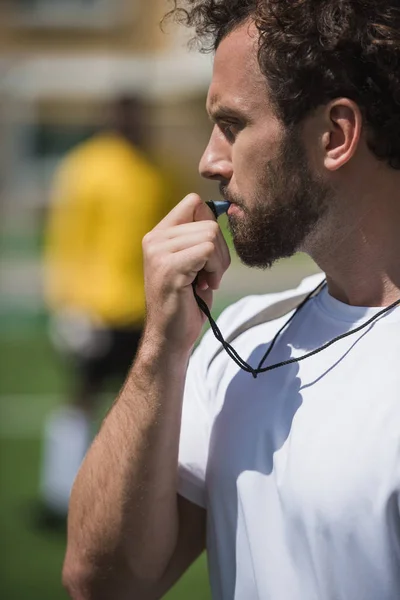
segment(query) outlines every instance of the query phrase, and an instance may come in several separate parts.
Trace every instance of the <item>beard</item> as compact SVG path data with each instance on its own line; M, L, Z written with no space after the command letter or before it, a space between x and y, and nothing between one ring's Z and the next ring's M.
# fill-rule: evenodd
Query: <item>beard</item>
M315 230L330 206L333 195L332 187L314 176L307 161L304 147L296 131L291 129L282 142L278 157L267 163L266 170L259 179L259 188L251 199L245 203L240 197L230 193L226 185L220 186L222 196L227 200L238 205L243 211L243 216L229 215L228 221L236 252L243 263L248 266L263 269L270 268L277 260L290 257L303 248L307 239Z

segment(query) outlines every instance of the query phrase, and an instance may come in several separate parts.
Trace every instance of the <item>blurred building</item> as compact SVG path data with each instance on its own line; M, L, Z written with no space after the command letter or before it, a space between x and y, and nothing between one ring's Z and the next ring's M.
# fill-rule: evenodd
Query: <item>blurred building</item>
M89 136L104 122L105 110L109 100L119 93L140 92L148 100L150 108L147 118L151 134L152 154L182 182L182 193L193 190L207 193L207 186L197 175L197 162L208 137L209 124L203 107L211 70L211 57L187 51L184 29L168 25L164 34L159 25L161 18L171 5L167 0L8 0L0 3L0 162L1 224L3 264L0 274L3 298L5 289L17 302L32 303L38 296L39 277L35 271L37 263L12 251L19 245L9 238L21 236L27 241L33 233L40 231L40 219L48 201L48 185L57 162L72 146Z

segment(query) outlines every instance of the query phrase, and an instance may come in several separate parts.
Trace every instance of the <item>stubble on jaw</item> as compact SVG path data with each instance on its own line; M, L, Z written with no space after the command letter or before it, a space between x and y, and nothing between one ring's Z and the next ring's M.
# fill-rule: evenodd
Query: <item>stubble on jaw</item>
M307 160L304 147L296 130L292 130L285 135L278 156L266 164L264 172L260 173L257 178L259 182L253 198L243 199L230 193L228 186L221 186L221 193L226 199L236 203L243 211L243 216L229 216L228 221L236 252L243 263L248 266L268 270L277 260L290 257L305 247L307 239L312 236L326 214L332 202L333 192L331 186L313 174Z

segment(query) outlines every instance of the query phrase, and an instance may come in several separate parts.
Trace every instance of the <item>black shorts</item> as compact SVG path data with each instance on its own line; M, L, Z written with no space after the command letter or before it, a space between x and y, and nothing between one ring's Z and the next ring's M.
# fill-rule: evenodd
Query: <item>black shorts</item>
M113 379L120 385L122 384L127 375L135 357L139 344L142 333L142 329L130 328L111 329L106 331L107 339L107 343L104 351L95 356L75 356L74 361L74 367L77 373L79 380L79 385L86 388L99 390L107 381Z

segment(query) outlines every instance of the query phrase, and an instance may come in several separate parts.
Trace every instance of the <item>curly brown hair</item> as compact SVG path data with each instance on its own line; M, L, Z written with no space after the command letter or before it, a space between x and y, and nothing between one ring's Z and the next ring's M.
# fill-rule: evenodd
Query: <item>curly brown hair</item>
M266 77L278 115L287 126L297 125L317 108L335 98L346 97L356 102L362 111L366 125L368 145L378 158L385 161L394 169L400 169L400 0L173 0L174 7L167 16L173 16L177 21L195 29L195 41L200 43L202 51L215 51L224 37L248 20L254 21L260 34L258 58L261 70Z

